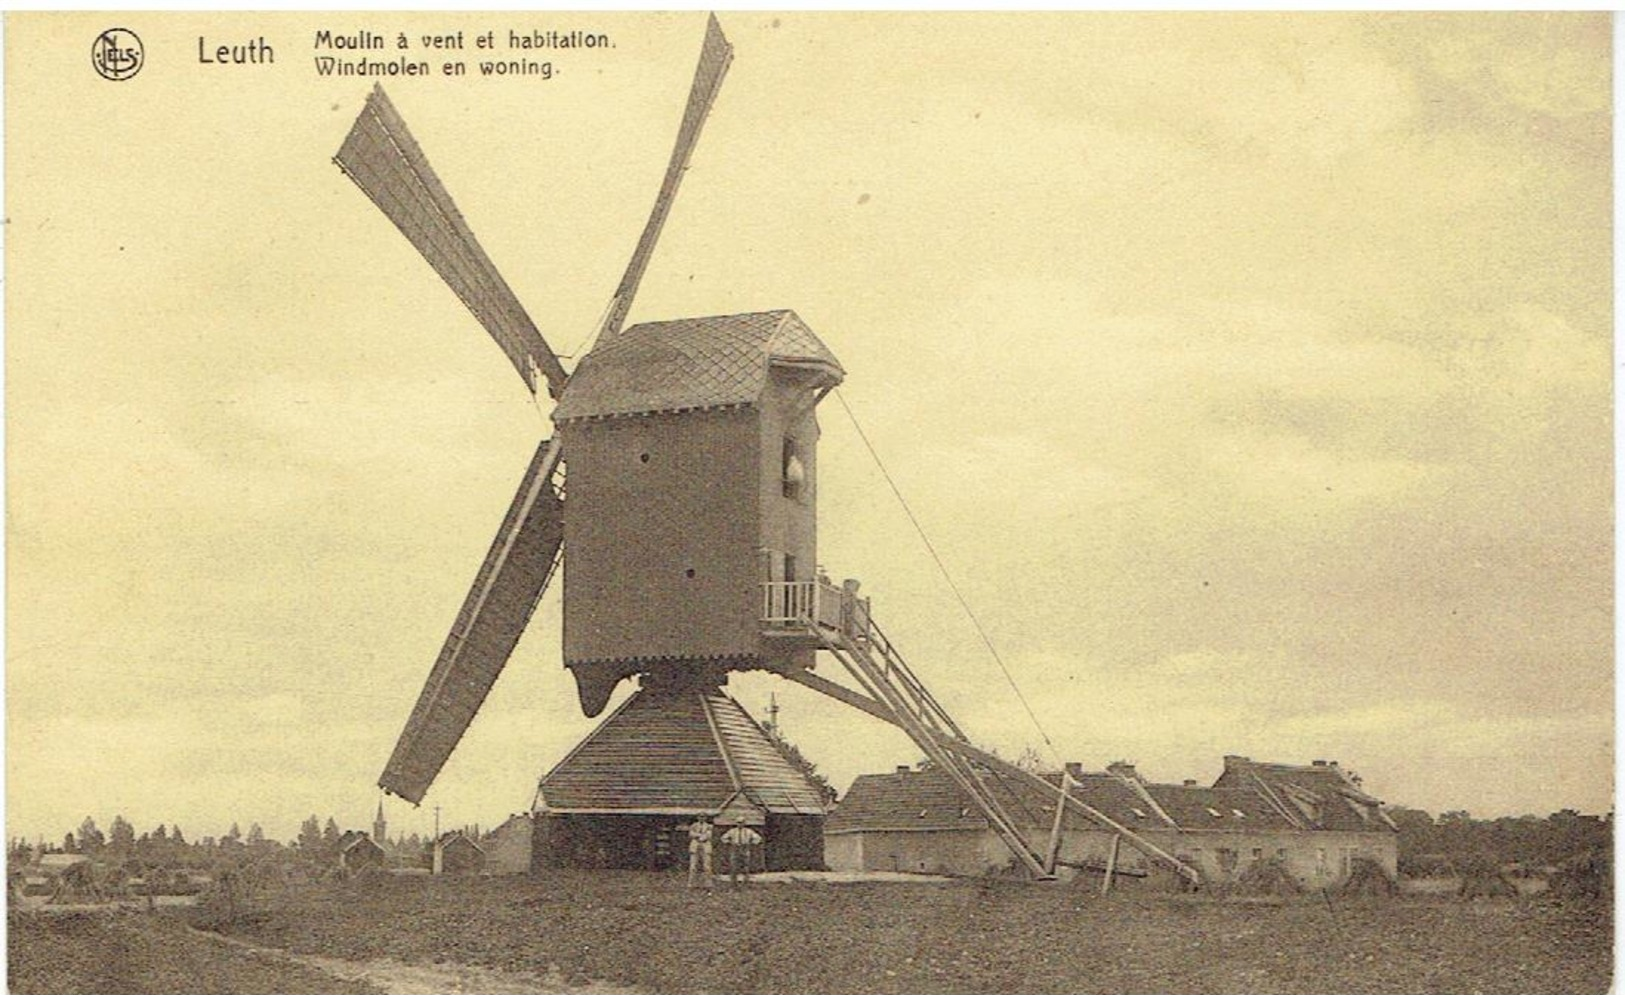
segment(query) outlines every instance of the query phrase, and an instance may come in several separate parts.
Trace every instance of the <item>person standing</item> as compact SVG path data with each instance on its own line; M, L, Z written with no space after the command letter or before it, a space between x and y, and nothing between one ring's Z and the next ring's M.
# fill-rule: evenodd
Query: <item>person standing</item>
M713 887L712 844L712 827L706 816L698 815L694 821L684 827L688 834L690 859L687 887L691 889L695 886L696 877L703 873L704 886L709 889Z
M750 827L740 824L732 827L724 833L722 839L728 846L728 860L730 883L731 887L737 887L742 876L747 884L750 877L754 847L762 842L762 836Z

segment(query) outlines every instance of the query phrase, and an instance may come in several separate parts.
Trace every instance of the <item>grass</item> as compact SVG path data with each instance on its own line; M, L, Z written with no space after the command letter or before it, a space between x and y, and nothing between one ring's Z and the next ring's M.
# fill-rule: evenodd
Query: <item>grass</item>
M1196 896L1116 895L1104 899L1088 887L964 881L940 884L758 884L736 891L687 892L680 877L642 873L558 871L526 879L415 878L314 886L271 897L258 911L218 929L258 944L346 959L463 964L540 975L555 969L570 982L600 981L660 992L1124 992L1605 992L1611 983L1612 914L1604 902L1496 899L1471 902L1413 897L1328 902L1323 898L1229 901Z

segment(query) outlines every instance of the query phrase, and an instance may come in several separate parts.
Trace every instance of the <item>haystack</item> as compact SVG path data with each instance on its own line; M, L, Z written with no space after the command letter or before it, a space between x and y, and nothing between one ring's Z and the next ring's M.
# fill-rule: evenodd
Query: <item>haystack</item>
M1593 849L1563 862L1549 880L1548 893L1554 896L1578 898L1612 898L1612 862L1604 851Z
M1517 897L1519 893L1516 887L1507 877L1500 865L1489 854L1462 857L1455 863L1463 881L1459 894L1462 899L1486 897Z
M1349 875L1337 890L1339 895L1347 897L1363 896L1390 897L1396 893L1397 886L1376 862L1363 858L1354 858Z
M1254 861L1224 889L1226 894L1241 896L1290 896L1300 894L1303 889L1288 871L1283 861L1273 857Z

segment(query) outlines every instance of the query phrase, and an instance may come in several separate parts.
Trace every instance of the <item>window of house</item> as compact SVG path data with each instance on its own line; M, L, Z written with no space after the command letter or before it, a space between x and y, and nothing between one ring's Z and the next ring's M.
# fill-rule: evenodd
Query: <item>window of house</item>
M1261 860L1263 857L1263 848L1259 847L1254 847L1251 851L1252 860Z

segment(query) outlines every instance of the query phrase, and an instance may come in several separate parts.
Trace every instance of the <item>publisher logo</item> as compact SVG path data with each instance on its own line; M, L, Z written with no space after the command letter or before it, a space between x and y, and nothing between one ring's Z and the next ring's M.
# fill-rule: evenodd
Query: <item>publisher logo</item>
M129 79L138 73L144 64L144 51L140 38L132 31L121 28L111 28L98 35L93 44L91 56L93 66L98 74L107 80L120 81Z

